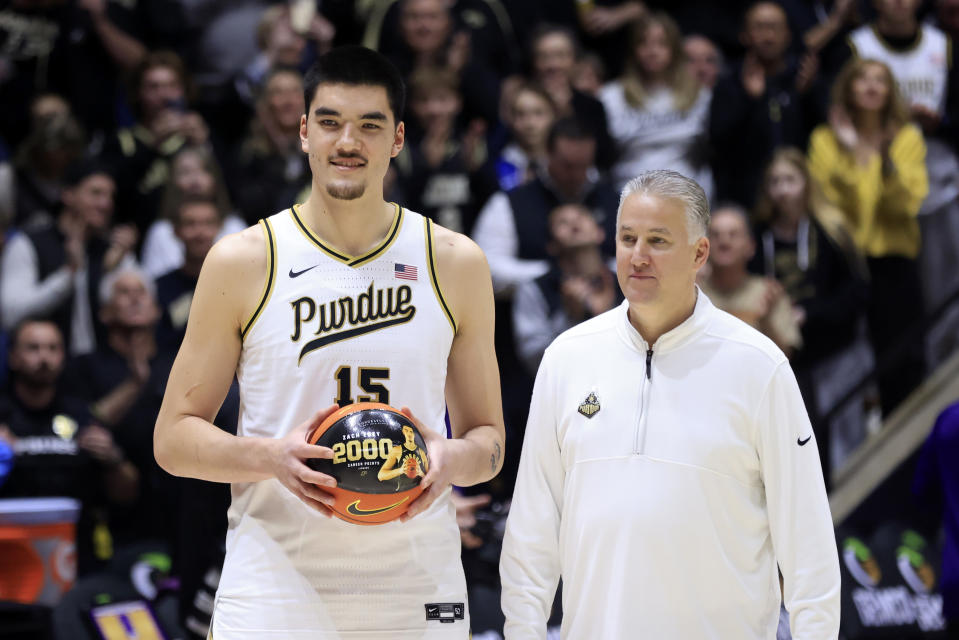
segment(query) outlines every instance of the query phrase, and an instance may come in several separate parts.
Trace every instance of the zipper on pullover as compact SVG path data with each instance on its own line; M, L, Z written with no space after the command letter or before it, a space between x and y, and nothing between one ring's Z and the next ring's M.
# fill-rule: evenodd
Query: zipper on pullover
M645 451L646 424L648 412L648 389L651 384L651 362L653 354L652 348L646 349L645 370L645 375L642 379L640 394L640 401L639 414L634 445L634 454L642 455Z

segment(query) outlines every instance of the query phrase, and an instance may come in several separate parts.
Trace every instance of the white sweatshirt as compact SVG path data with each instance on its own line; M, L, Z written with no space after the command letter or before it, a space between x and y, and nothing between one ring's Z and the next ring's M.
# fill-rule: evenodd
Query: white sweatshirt
M545 638L547 617L560 575L563 579L563 638L766 639L775 637L780 603L777 562L784 576L785 602L795 640L837 638L839 626L840 580L837 551L817 448L795 379L784 354L760 333L718 309L700 291L693 316L649 346L627 320L627 303L565 332L547 349L536 379L523 451L500 563L507 639Z

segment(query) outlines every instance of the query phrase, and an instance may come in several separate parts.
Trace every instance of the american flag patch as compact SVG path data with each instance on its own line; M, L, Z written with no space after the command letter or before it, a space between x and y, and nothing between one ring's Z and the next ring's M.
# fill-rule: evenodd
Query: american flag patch
M396 279L403 279L417 281L417 267L415 266L398 263L394 263L394 274Z

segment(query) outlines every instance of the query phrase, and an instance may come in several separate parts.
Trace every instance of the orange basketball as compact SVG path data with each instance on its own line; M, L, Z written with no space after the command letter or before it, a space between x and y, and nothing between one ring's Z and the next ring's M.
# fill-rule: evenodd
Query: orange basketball
M364 402L345 406L334 412L306 437L309 443L332 448L333 459L308 459L311 468L336 478L336 488L323 487L336 498L332 509L336 517L355 524L372 525L390 522L405 513L412 501L422 493L421 478L417 473L417 465L427 473L429 462L425 442L411 420L393 407L382 403Z

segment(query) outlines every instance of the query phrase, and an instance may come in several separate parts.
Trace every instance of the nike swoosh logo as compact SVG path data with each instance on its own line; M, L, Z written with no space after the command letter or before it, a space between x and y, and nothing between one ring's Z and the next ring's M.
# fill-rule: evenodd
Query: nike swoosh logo
M289 273L289 278L295 278L315 268L320 265L315 265L303 270L294 272L291 267Z
M346 510L352 515L361 517L374 515L386 512L402 504L408 500L408 496L393 504L380 508L369 510L359 508L360 499L349 504Z
M810 435L805 440L797 438L797 444L800 446L804 446L810 440L812 436Z

